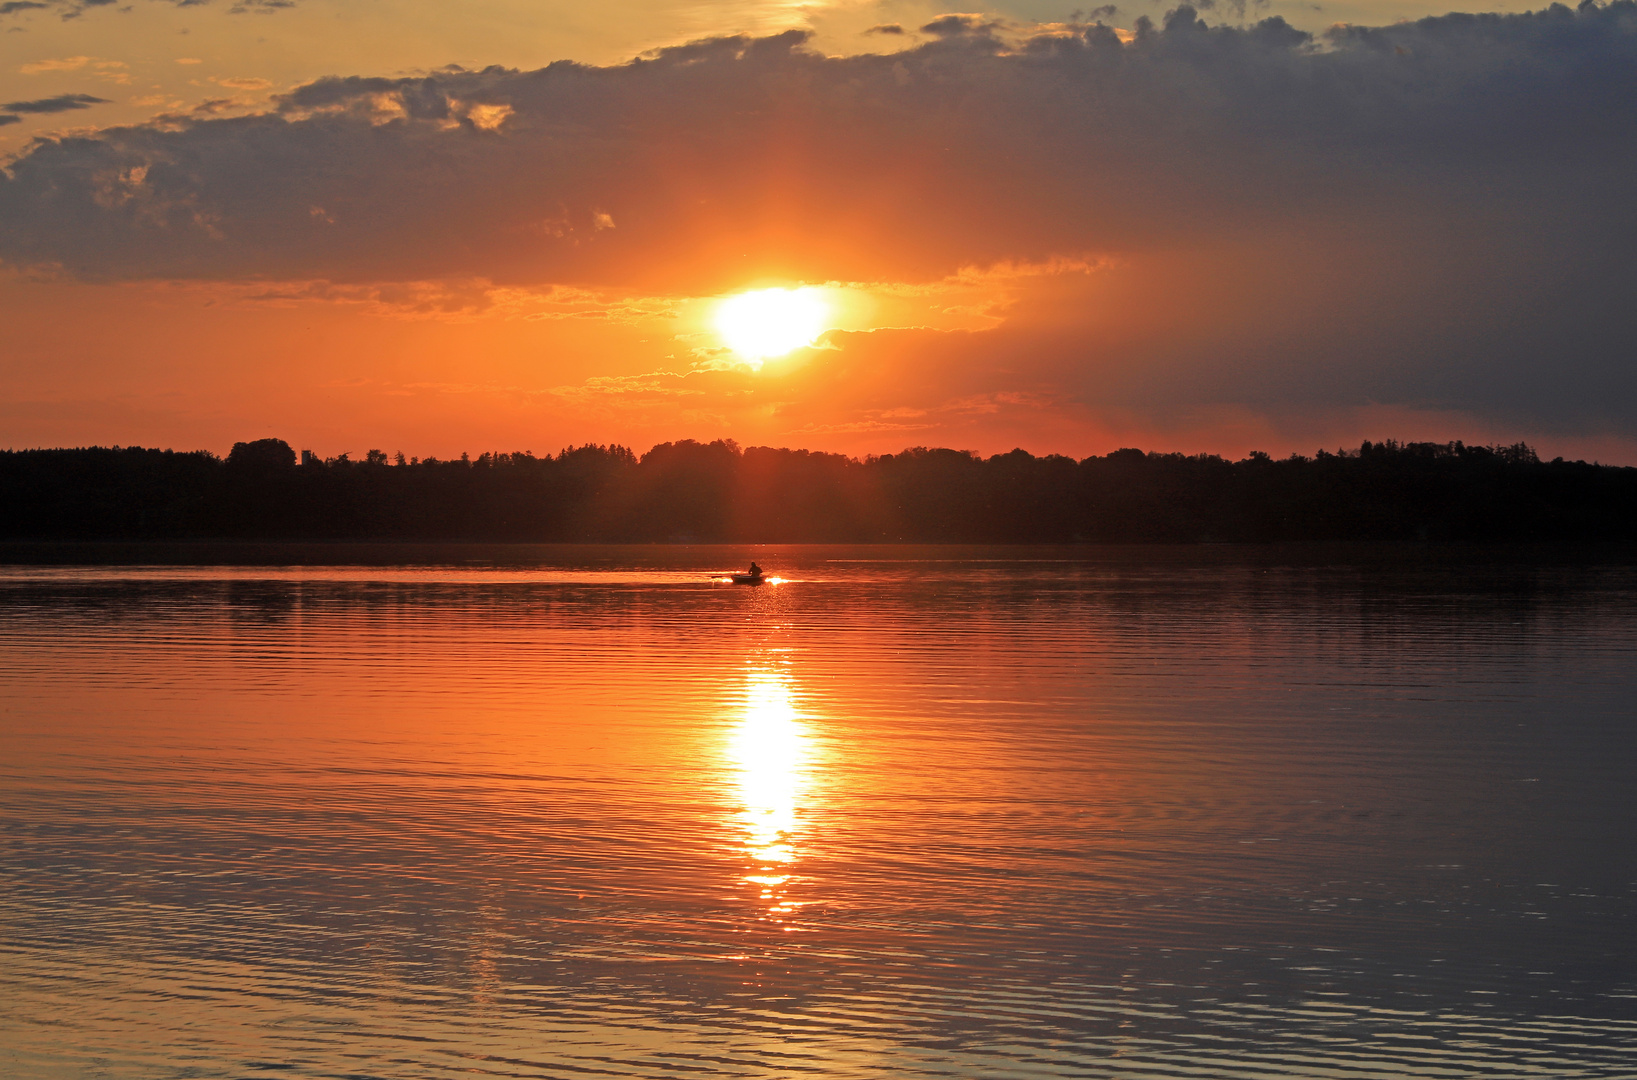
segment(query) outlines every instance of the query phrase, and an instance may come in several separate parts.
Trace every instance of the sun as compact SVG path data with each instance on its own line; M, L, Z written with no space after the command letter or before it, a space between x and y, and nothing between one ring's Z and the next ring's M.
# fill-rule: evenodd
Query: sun
M809 345L824 329L829 310L820 290L812 288L769 288L743 293L724 300L716 309L715 326L722 339L732 350L753 363L788 353L797 348Z

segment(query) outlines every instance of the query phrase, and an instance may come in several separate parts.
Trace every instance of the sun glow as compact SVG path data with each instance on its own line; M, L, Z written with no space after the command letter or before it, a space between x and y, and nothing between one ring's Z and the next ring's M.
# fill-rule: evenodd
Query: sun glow
M783 355L811 343L825 328L830 308L817 288L769 288L743 293L726 299L717 307L714 325L725 344L745 359L755 362Z
M758 888L770 918L782 919L802 906L789 897L786 887L792 879L791 867L798 857L795 841L800 832L799 806L812 756L807 730L795 707L789 683L778 674L753 673L746 688L743 716L730 737L729 756L736 768L741 808L736 816L751 871L742 880Z
M744 717L734 733L730 752L738 767L740 795L744 805L740 817L747 834L747 845L758 861L783 863L794 857L786 840L795 827L797 797L801 784L806 747L804 727L796 714L788 684L772 674L753 674L747 689Z

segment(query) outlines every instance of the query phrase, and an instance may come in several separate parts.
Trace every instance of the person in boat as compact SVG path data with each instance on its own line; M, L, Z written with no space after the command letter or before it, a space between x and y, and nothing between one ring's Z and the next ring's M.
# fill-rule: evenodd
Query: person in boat
M748 576L754 578L761 578L763 575L763 570L753 560L747 572Z

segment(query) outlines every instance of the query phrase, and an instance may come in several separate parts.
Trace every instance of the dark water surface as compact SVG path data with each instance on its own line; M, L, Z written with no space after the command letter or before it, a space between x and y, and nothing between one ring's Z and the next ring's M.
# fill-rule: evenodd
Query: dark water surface
M1622 1077L1637 1077L1637 574L1629 567L1414 561L1288 565L1266 555L866 548L516 551L507 565L392 567L0 567L0 1074L15 1078L374 1077ZM714 583L704 575L755 557L790 580L757 588Z

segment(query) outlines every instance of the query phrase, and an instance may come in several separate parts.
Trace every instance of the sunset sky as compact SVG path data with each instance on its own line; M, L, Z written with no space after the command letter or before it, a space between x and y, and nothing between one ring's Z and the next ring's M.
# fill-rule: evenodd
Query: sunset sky
M1464 9L1403 2L1063 5L1027 0L966 14L919 2L774 3L359 0L0 0L0 447L131 444L224 451L236 440L276 436L326 455L375 447L425 456L693 438L866 453L923 445L1084 455L1118 448L1280 454L1383 438L1531 442L1544 454L1637 463L1637 4ZM746 344L763 300L812 347Z

